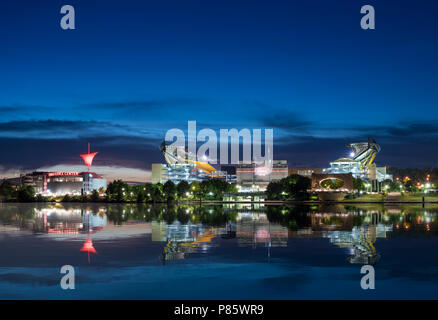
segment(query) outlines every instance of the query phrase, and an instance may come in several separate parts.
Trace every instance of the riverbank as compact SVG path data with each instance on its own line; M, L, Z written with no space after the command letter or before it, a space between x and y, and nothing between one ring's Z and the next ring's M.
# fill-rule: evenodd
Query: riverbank
M311 197L311 200L293 200L289 199L283 200L213 200L205 199L201 200L197 199L185 199L179 200L175 199L171 201L144 201L140 202L136 201L110 201L105 197L100 197L93 200L91 197L78 198L78 199L71 198L67 201L65 197L49 198L34 198L34 201L27 201L31 203L113 203L118 204L129 203L158 204L188 204L192 205L199 204L214 204L218 205L223 204L278 204L331 204L335 203L342 204L358 204L362 203L389 204L438 204L438 194L436 193L429 194L415 193L411 194L393 193L386 194L378 193L372 194L357 195L353 198L347 198L340 200L321 200L316 198L316 196ZM15 203L20 201L0 201L0 203Z
M78 203L107 204L149 204L147 205L156 204L173 204L177 205L181 204L194 205L213 204L217 205L226 204L270 204L274 205L295 204L366 204L438 204L438 201L389 201L385 200L381 201L349 200L342 200L338 201L334 200L276 200L254 201L231 201L209 200L205 200L203 201L186 201L164 202L130 202L88 201L81 202L77 201L52 201L30 202L20 202L14 201L0 202L0 204L13 203L51 203L74 204Z

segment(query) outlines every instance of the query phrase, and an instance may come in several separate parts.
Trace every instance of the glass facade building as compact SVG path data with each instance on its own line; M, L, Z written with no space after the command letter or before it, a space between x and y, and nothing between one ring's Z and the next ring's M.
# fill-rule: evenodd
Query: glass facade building
M330 174L341 174L352 173L354 178L358 178L369 181L376 180L380 182L386 180L391 180L393 179L392 175L387 174L386 166L378 167L373 163L365 167L361 167L361 163L355 160L347 158L341 158L330 163L330 168L323 169L321 173Z
M176 184L182 181L186 181L190 184L191 182L196 181L200 182L208 178L205 173L197 169L197 167L195 164L187 163L177 163L172 165L166 164L152 164L152 183L164 183L169 180Z

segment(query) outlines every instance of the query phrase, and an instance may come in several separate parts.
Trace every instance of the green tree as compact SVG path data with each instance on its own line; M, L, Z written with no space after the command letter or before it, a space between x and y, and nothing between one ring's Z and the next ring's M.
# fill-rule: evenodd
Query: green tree
M406 191L410 192L414 192L416 188L414 182L412 180L408 180L404 185Z
M72 202L73 200L73 199L69 194L65 194L63 198L62 197L62 202Z
M154 202L162 202L164 201L163 192L163 185L159 183L158 183L154 185L153 186L153 190L151 195L153 203Z
M152 196L154 192L155 186L153 184L149 183L148 183L144 185L145 194L146 202L151 201L152 201Z
M285 193L285 189L282 183L278 181L274 181L269 183L266 190L266 196L268 200L280 200L284 199L283 193L284 194Z
M311 187L311 179L297 174L293 174L285 178L280 181L285 188L285 193L286 192L289 198L298 199L308 198L308 191Z
M401 183L392 181L388 179L383 182L383 190L384 190L388 192L400 192L401 188L400 189Z
M138 203L140 203L145 202L146 198L146 189L144 185L135 185L130 188L130 190L131 194L132 192L131 201L135 201Z
M127 195L129 194L130 190L129 186L124 182L121 180L116 180L108 184L106 194L107 192L108 199L109 201L118 202L122 202L127 200L128 199Z
M163 186L163 190L164 196L167 201L170 201L175 198L175 196L177 189L176 185L171 181L169 179Z
M17 191L17 200L20 202L31 202L35 200L34 198L35 196L35 191L33 187L28 185L20 185Z
M141 203L145 202L146 199L145 192L140 190L138 193L137 191L136 198L137 203Z
M311 181L309 178L296 174L294 174L289 176L278 181L273 182L269 183L266 191L266 195L268 200L275 200L298 199L307 199L309 195L308 191L311 187Z
M199 183L200 182L194 181L190 184L190 189L193 194L195 198L199 199L200 201L202 200L202 196L201 187Z
M4 197L4 199L6 202L11 201L16 198L16 193L12 185L9 181L5 180L0 186L0 196Z
M190 192L190 187L188 183L189 182L182 180L184 181L179 182L177 186L177 190L178 198L182 199L187 197L186 193Z
M225 192L230 193L234 193L238 192L237 185L236 183L227 183L227 187Z
M358 178L353 178L353 189L359 191L365 191L366 189L365 183L362 179Z
M99 196L99 192L97 190L93 190L91 194L91 201L94 202L98 202L100 200Z

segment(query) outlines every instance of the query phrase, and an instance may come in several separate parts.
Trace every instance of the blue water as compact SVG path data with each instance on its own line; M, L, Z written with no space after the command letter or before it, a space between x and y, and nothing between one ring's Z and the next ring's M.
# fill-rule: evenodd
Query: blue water
M416 207L402 208L356 208L339 206L331 207L231 207L182 207L122 205L56 205L8 204L0 207L0 299L7 299L421 299L438 299L438 246L437 209ZM375 267L375 290L363 290L360 285L361 275L360 270L367 260ZM63 290L60 285L62 265L72 265L75 271L75 290ZM80 251L88 238L97 254Z

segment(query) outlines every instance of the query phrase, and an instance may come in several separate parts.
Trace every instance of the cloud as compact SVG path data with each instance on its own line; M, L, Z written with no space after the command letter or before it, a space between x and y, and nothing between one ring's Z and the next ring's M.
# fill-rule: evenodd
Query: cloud
M117 134L121 136L128 136L150 138L161 137L160 130L155 130L152 128L145 128L141 126L116 124L111 122L99 121L83 121L47 120L27 120L25 121L20 121L0 122L0 137L44 138L48 139L52 138L57 139L62 138L85 137L91 137L108 136Z
M290 167L328 167L330 162L338 158L348 156L350 150L345 146L349 143L354 142L367 141L367 136L354 135L342 137L328 138L309 136L305 136L289 138L285 137L280 141L274 140L274 159L287 159ZM403 168L410 167L416 168L431 167L435 167L438 156L438 150L432 147L436 144L436 136L431 137L425 136L419 140L416 136L403 137L393 136L379 136L375 135L376 141L381 145L381 150L375 160L378 165L386 165Z
M438 124L437 126L438 120L433 121L425 121L405 122L401 122L398 126L383 128L381 129L385 130L389 136L398 137L410 137L417 136L415 137L426 136L438 136Z
M0 119L8 118L7 119L13 118L16 119L26 119L26 118L38 116L39 114L53 112L53 108L42 106L17 105L10 105L8 106L0 106Z
M273 113L271 113L267 116L263 118L263 126L268 127L276 128L284 130L288 132L295 132L298 130L307 130L312 126L312 122L305 120L298 114L293 112L287 111L276 111Z
M0 138L0 148L2 152L1 164L4 172L13 170L18 171L31 171L43 167L49 167L62 164L71 166L82 165L82 160L78 155L87 151L87 142L91 142L92 151L99 152L94 161L94 165L98 166L128 168L144 170L149 170L151 163L164 161L158 149L159 142L138 137L116 136L106 136L104 137L70 138L47 139L43 138L20 138L4 137Z
M419 121L415 120L416 121L401 121L395 124L387 125L383 125L375 126L377 125L367 126L347 126L341 129L350 132L356 135L364 136L365 135L370 136L374 136L382 138L401 138L398 140L403 141L404 138L411 137L427 137L438 136L438 120Z
M120 101L118 102L103 102L88 104L84 107L90 108L88 107L109 110L119 110L134 109L137 111L140 109L149 109L164 108L168 107L172 108L177 107L184 105L195 105L204 104L208 102L208 101L204 99L184 98L176 98L172 99L143 100Z
M96 127L103 127L105 130L109 125L109 123L92 121L75 121L53 120L28 120L26 121L13 121L0 123L0 131L2 134L6 132L16 133L17 132L47 132L68 131L75 132L81 130L88 129Z
M4 151L0 163L3 167L3 172L14 170L32 170L43 167L58 165L80 165L81 161L77 154L85 151L87 142L92 142L92 148L99 151L95 164L101 166L149 170L152 162L164 162L158 148L164 137L166 130L177 126L170 124L169 118L185 131L187 124L186 120L178 120L172 112L172 117L165 117L159 120L148 119L148 124L132 121L123 121L117 117L102 121L92 120L65 120L49 119L17 120L0 122L0 148ZM309 166L326 167L330 161L349 154L345 144L360 141L366 141L368 137L374 138L383 147L376 159L378 163L402 167L434 166L437 153L431 147L438 137L438 128L435 121L406 121L388 125L356 126L338 126L332 123L317 123L306 119L300 114L287 110L266 112L271 106L257 102L249 102L255 107L254 112L246 118L233 117L230 123L224 123L221 117L206 118L201 116L197 122L198 131L206 126L216 130L220 128L234 128L233 124L244 123L247 128L274 128L274 159L288 159L291 166ZM158 100L105 103L94 105L89 104L89 108L97 108L127 112L123 110L130 105L135 111L142 106L156 108L163 104L176 105L180 103L189 105L201 101L194 99L175 99L173 100ZM0 112L12 112L12 107L2 106ZM133 111L132 116L143 120Z
M172 118L185 117L186 114L198 114L207 109L206 107L212 108L212 101L207 99L197 98L176 97L177 98L135 100L105 101L72 105L47 105L43 106L23 105L6 105L0 106L0 122L9 122L23 120L41 120L43 121L48 119L55 120L81 121L84 119L97 119L100 121L111 121L116 118L118 122L126 121L131 122L147 122L151 120L160 122L169 117L169 112L172 111Z

